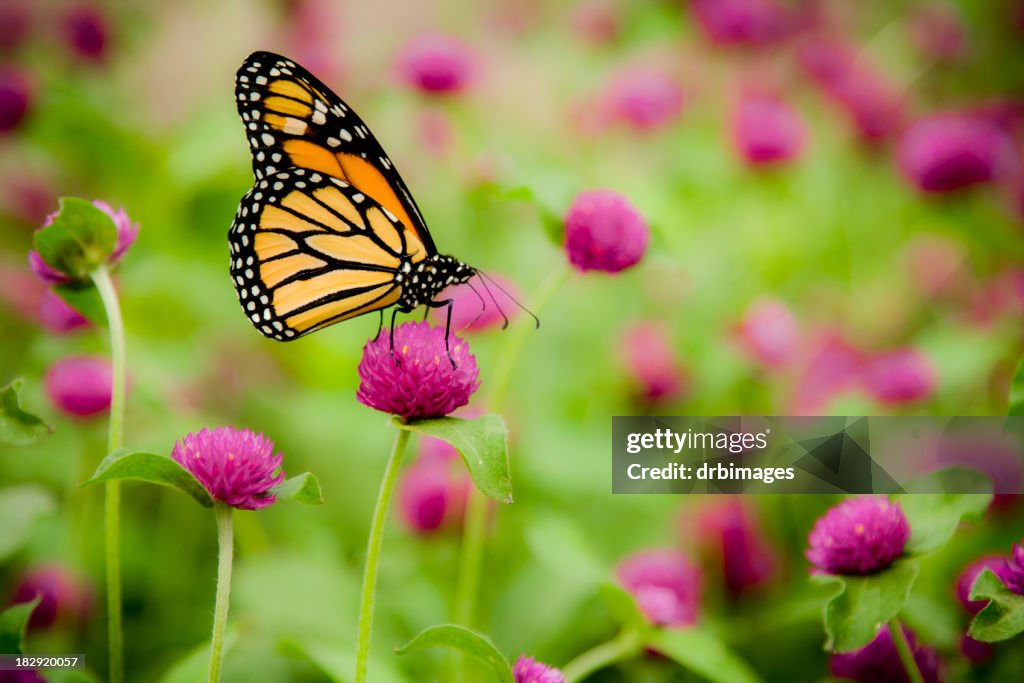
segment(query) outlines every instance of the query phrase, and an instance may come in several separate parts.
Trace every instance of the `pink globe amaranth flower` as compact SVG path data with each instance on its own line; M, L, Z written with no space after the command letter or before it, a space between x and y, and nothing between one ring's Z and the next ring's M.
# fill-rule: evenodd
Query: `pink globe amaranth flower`
M720 501L716 499L699 510L697 518L698 540L704 555L708 556L712 563L721 569L725 587L730 594L737 596L762 586L778 574L779 555L766 540L747 504L739 497L729 496Z
M920 7L912 16L910 22L910 36L915 48L925 57L937 61L953 61L963 56L967 48L967 31L956 11L949 5L937 3Z
M763 45L775 42L788 36L794 27L794 21L783 6L774 0L692 0L691 4L696 20L708 38L714 42L727 45Z
M77 356L62 359L52 364L46 374L44 381L46 392L51 402L60 410L69 415L79 417L88 417L107 411L110 407L113 378L113 372L111 364L106 358L98 356Z
M991 659L995 649L993 644L979 641L972 638L965 633L961 637L959 644L959 648L964 657L969 661L975 664L982 663Z
M43 294L39 302L38 318L41 325L46 329L56 334L64 334L90 325L89 321L76 310L69 305L58 295L52 290L48 289Z
M474 75L476 56L468 46L453 38L441 35L421 35L408 42L402 50L398 58L398 69L400 77L408 86L427 93L439 94L456 93L466 89Z
M911 533L909 524L900 506L884 497L862 496L847 500L833 507L822 517L818 519L808 538L809 549L805 552L808 559L820 572L843 575L863 575L886 568L902 555Z
M22 122L30 107L31 89L28 81L23 74L11 67L0 68L0 134L6 133L14 129Z
M660 128L674 121L682 111L684 100L682 90L676 81L668 74L658 69L635 67L622 72L611 81L606 97L608 112L613 120L624 122L637 131L644 132Z
M870 357L866 360L862 369L864 386L868 393L879 402L890 406L916 402L926 399L935 391L937 380L934 366L928 357L914 348L905 348L887 352Z
M975 615L989 603L985 600L970 601L969 596L974 583L982 572L987 569L993 571L1005 584L1007 573L1007 557L999 555L991 555L977 559L966 566L959 576L956 583L956 594L959 601L966 611Z
M655 549L635 553L624 559L616 568L616 576L621 585L634 596L641 611L654 626L683 627L693 625L697 619L701 586L700 570L677 551L668 549Z
M781 163L797 157L803 148L806 130L803 120L793 108L775 97L747 95L741 99L732 116L732 134L734 145L741 158L751 165L765 165Z
M869 644L855 651L835 654L830 658L829 667L833 675L861 683L908 683L909 679L901 661L889 627L886 624ZM918 642L914 634L904 626L903 631L925 683L938 683L941 679L941 661L936 651Z
M30 602L38 596L40 600L32 613L27 626L31 629L45 629L59 622L78 624L85 622L88 617L92 602L91 590L83 580L66 567L58 564L47 564L34 567L25 572L20 579L15 590L11 603L16 604Z
M844 340L838 333L826 331L812 346L795 387L790 412L795 415L811 415L820 414L836 396L855 387L859 379L863 356L860 351Z
M538 662L534 659L522 654L513 665L513 676L516 683L565 683L565 679L562 673L557 669Z
M107 202L100 200L93 200L93 205L108 215L113 222L117 233L114 249L106 262L112 266L117 265L136 240L140 229L138 224L132 222L124 208L113 209ZM46 263L35 250L29 252L28 258L30 267L35 274L44 282L48 284L62 284L72 281L71 277ZM51 225L56 218L59 212L52 212L45 220L41 228Z
M451 461L428 457L421 451L421 457L406 470L399 485L398 496L400 517L410 531L420 534L429 534L449 525L457 525L463 516L471 482L461 462L455 464Z
M26 41L32 26L33 18L29 3L22 0L7 0L0 7L0 53L9 53L17 51Z
M925 193L944 193L999 179L1008 174L1014 165L1014 153L1009 139L998 127L976 116L954 113L941 113L915 121L903 133L898 143L896 154L900 169L909 182Z
M449 298L453 300L451 323L452 330L459 332L467 331L480 332L504 325L506 321L514 319L521 311L516 301L523 299L517 287L511 280L501 276L491 276L500 288L489 282L485 286L482 277L477 274L466 284L457 285L447 288L439 295L439 299ZM434 314L434 318L443 324L446 314L443 309L438 309ZM507 290L507 296L501 289Z
M780 368L788 365L794 360L800 344L800 328L796 317L788 306L780 300L772 298L762 298L751 304L738 326L739 340L744 350L753 361L768 368Z
M642 322L630 326L622 332L619 345L621 360L631 380L639 390L640 399L649 403L659 403L671 401L681 396L685 389L686 380L684 371L671 344L669 333L661 324L653 322Z
M637 264L644 257L650 238L650 231L642 215L629 202L625 197L613 191L601 189L581 192L577 195L565 217L565 247L570 261L575 268L582 272L593 270L615 273Z
M1024 540L1019 544L1014 544L1010 558L1006 559L1002 573L997 573L1003 581L1008 589L1020 595L1024 595Z
M62 29L66 43L73 55L85 61L92 62L100 62L105 59L109 45L109 29L105 18L96 6L83 4L69 8L64 14L62 21Z
M393 356L389 335L384 332L366 343L358 369L361 381L357 393L358 400L368 406L410 420L442 417L467 404L479 385L476 361L466 342L452 334L449 339L451 362L445 344L445 331L443 327L433 327L425 321L418 323L407 322L395 328Z
M203 429L197 433L190 433L173 445L172 458L193 475L204 487L213 499L239 509L254 510L264 508L276 502L276 496L270 490L284 481L285 475L282 466L283 454L274 454L274 443L263 435L246 429L220 427L213 430Z

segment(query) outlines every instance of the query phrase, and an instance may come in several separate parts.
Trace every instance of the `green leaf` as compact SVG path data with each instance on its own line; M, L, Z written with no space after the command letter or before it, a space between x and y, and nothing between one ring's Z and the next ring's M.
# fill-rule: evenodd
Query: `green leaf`
M434 647L449 647L469 655L491 666L501 683L515 683L512 674L511 666L502 654L488 638L464 627L450 624L427 628L405 645L396 649L396 654L403 655Z
M161 683L193 683L206 680L210 659L210 643L206 641L199 644L181 658L159 679ZM237 631L229 628L225 637L222 654L226 657L237 644L239 637Z
M632 594L617 584L609 581L599 586L598 591L602 599L607 606L615 622L624 626L640 630L646 630L648 626L647 620L640 611Z
M505 503L512 503L512 488L508 457L507 429L503 420L499 415L486 415L475 419L447 417L405 423L400 418L393 418L393 423L399 428L440 439L452 445L461 455L477 488L485 495Z
M845 652L860 648L873 640L882 626L898 615L908 601L912 587L919 573L919 566L916 561L904 559L897 562L887 569L871 574L861 576L813 575L812 580L821 583L836 583L839 589L825 607L825 628L828 638L826 646L830 651Z
M297 640L293 639L285 639L279 645L280 652L286 656L305 659L317 668L333 683L354 683L355 658L354 653L339 647L338 643L313 642L308 639ZM404 683L406 680L391 662L394 658L382 659L371 654L368 665L368 670L372 671L372 680L376 683Z
M918 554L932 551L946 544L952 537L963 519L980 520L991 501L991 482L986 475L978 471L964 468L949 468L928 475L908 485L909 493L896 495L893 499L900 504L910 524L912 535L905 549L908 554ZM913 493L914 490L934 491L953 488L960 490L988 491L985 493Z
M270 490L280 499L289 500L307 504L323 504L323 499L320 484L313 474L306 472L287 479L279 485Z
M33 444L42 436L50 432L51 428L39 418L22 410L19 395L24 383L22 379L15 379L0 389L0 443L23 446Z
M1024 416L1024 355L1018 363L1010 388L1008 414L1010 416Z
M57 507L53 497L45 488L32 484L27 484L10 487L0 490L0 553L0 563L19 549L27 539L37 519L54 513Z
M54 291L71 307L92 323L96 325L105 325L107 321L106 312L101 298L98 291L91 281L77 281L55 286Z
M989 604L977 614L971 624L968 633L974 639L985 642L995 642L1009 639L1024 631L1024 597L1009 590L991 570L986 569L976 579L970 591L970 600L989 600Z
M195 477L170 457L151 453L133 451L123 447L107 456L100 464L90 479L80 485L85 486L105 481L124 479L135 479L177 488L191 496L204 507L211 507L213 502L209 494Z
M658 652L705 679L717 683L758 683L762 680L754 670L742 659L727 648L718 638L698 626L684 629L664 629L657 632L649 642L649 646Z
M86 279L93 270L105 263L114 250L117 239L117 231L113 221L107 214L88 201L79 198L65 197L60 200L59 211L51 224L38 230L34 235L34 247L45 262L52 267L76 279Z
M24 654L24 638L29 619L34 609L42 599L39 595L29 602L16 604L0 612L0 653L7 655Z

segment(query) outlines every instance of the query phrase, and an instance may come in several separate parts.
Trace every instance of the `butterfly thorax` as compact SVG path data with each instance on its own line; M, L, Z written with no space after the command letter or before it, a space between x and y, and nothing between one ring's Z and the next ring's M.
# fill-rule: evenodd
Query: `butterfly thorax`
M410 311L421 305L432 303L438 293L448 286L468 281L477 272L472 267L450 256L439 254L435 254L415 264L406 262L401 266L401 271L395 277L395 282L401 284L402 293L398 303L399 308L405 311Z

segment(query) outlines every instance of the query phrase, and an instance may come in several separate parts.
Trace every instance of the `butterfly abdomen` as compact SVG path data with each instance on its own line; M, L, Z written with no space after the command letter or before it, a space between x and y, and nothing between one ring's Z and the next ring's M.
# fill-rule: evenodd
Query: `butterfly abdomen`
M406 262L394 280L402 286L402 294L398 304L402 310L409 311L421 305L430 304L442 290L449 286L466 282L476 273L474 268L450 256L437 254L414 264Z

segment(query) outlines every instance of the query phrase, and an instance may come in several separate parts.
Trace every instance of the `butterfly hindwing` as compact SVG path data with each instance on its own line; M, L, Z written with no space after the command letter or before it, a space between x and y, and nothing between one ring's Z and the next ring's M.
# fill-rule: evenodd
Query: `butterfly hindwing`
M291 168L302 168L344 180L385 208L417 236L426 257L437 252L420 212L400 175L379 143L356 113L329 88L298 64L284 57L268 52L255 52L243 63L236 76L236 105L245 126L253 157L253 167L257 180Z
M423 260L425 253L411 254L410 243L418 239L385 207L346 181L307 169L293 168L260 178L241 202L229 234L232 278L245 313L263 335L282 341L292 340L322 327L396 304L403 293L396 275Z

